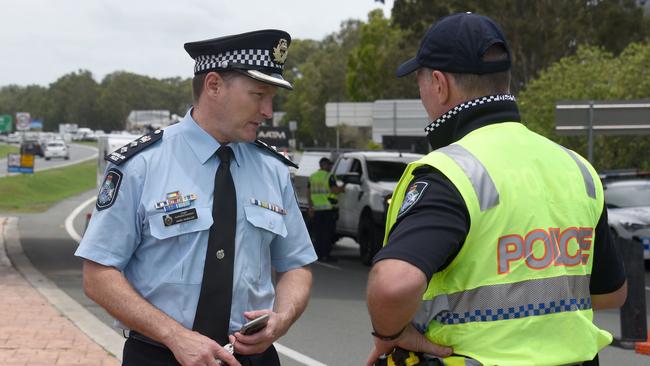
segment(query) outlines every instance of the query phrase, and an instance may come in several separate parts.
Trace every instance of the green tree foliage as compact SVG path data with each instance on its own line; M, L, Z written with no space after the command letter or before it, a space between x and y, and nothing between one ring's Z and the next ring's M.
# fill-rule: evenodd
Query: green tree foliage
M98 93L98 87L97 83L93 78L91 72L86 70L81 70L63 76L50 85L48 92L48 100L49 106L48 117L43 128L51 130L58 128L58 123L64 121L67 123L75 123L81 126L92 126L94 121L93 109Z
M99 125L108 130L120 130L125 128L125 122L131 110L152 110L159 109L182 115L191 102L191 81L178 78L160 80L126 72L116 72L106 76L102 82L95 110Z
M450 0L442 1L420 0L396 0L392 12L393 20L397 26L408 31L407 36L410 43L418 43L426 30L439 18L457 12L471 11L489 16L501 25L511 46L513 58L513 90L519 91L542 70L561 58L575 53L579 45L597 45L617 55L631 42L643 41L649 34L650 29L648 17L644 17L643 10L636 0L565 0L561 1L553 0L526 1L520 0Z
M170 78L161 80L125 72L117 72L107 75L99 85L88 70L81 70L64 75L46 88L34 85L25 87L13 85L0 88L0 113L13 115L17 112L30 112L33 119L43 119L44 129L50 131L57 130L60 123L75 123L82 127L88 127L107 131L124 129L126 119L131 110L142 110L157 109L168 110L172 113L183 115L191 103L191 83L190 79Z
M368 14L368 22L361 25L359 44L351 53L348 59L347 88L348 93L353 101L372 101L378 99L409 98L418 98L417 88L412 78L396 78L395 73L397 68L401 63L414 55L416 51L416 44L405 44L404 31L398 28L391 27L390 20L384 17L382 10L378 9Z
M47 95L48 91L47 88L34 85L25 87L14 85L10 85L0 89L0 114L8 114L14 116L16 112L29 112L33 119L38 119L43 120L46 125L50 121L47 119L50 103Z
M650 94L650 76L647 72L647 65L650 65L650 43L632 43L617 57L601 48L585 46L579 47L575 55L566 57L557 62L541 73L538 79L531 81L519 97L519 104L524 122L529 128L564 145L587 157L587 136L577 137L558 136L555 132L555 103L559 100L623 100L647 98ZM650 169L650 157L647 153L650 148L650 139L646 136L596 136L594 140L594 164L597 169L631 168Z
M294 120L298 121L298 140L303 142L305 146L333 146L335 138L335 133L332 129L325 126L325 106L326 102L350 101L346 88L347 61L350 53L358 43L360 21L350 20L342 23L341 30L328 36L322 42L296 42L290 52L306 56L306 60L290 69L290 77L293 81L294 90L287 95L283 108L286 112L285 121Z

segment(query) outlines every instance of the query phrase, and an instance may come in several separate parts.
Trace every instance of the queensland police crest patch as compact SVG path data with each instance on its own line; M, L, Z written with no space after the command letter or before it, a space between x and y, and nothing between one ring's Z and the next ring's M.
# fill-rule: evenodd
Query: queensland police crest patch
M97 210L101 211L102 210L111 207L116 200L123 175L117 168L112 168L108 170L98 194L96 205Z
M418 201L430 183L426 182L415 182L410 185L405 195L405 197L401 207L397 215L400 216L405 213L418 202Z

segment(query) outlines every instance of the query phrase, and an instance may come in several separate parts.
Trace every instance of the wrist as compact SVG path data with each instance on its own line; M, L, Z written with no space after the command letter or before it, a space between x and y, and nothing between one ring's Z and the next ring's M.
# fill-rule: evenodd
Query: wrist
M371 331L372 336L373 336L378 339L384 341L393 341L399 338L402 334L406 328L406 326L403 327L403 328L396 333L388 335L382 334L373 329L372 333Z

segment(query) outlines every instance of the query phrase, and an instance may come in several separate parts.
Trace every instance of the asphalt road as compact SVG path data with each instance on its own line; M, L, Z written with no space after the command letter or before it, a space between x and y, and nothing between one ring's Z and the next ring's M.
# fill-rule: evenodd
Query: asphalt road
M66 160L61 158L54 158L49 161L37 156L35 159L34 166L35 171L40 171L74 164L97 157L98 149L91 146L80 144L70 144L70 159ZM3 177L7 175L7 159L0 159L0 177Z
M314 286L308 309L287 334L279 341L282 345L318 361L299 362L285 356L280 356L284 366L357 365L362 365L371 347L370 324L365 307L364 294L368 269L357 260L357 245L349 239L342 239L335 249L334 254L340 257L340 261L332 265L314 264ZM19 215L19 230L23 249L33 264L37 268L69 295L107 324L112 324L112 319L100 308L84 296L81 287L81 261L72 255L77 246L64 229L64 220L76 207L94 195L94 190L58 204L45 213ZM650 365L650 356L639 355L630 350L608 347L600 353L601 365ZM596 313L595 319L598 324L616 335L620 334L619 311L601 311ZM85 223L85 213L91 209L87 208L73 221L77 232L81 232ZM650 314L650 287L645 290L646 300L646 314ZM646 286L650 286L650 272L645 272Z

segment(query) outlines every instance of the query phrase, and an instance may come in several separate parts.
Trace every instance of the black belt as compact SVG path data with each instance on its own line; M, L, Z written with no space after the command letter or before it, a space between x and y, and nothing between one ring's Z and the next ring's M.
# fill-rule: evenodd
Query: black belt
M139 341L144 342L151 345L165 349L169 348L163 344L152 339L144 335L130 329L129 334L129 338L132 338Z

